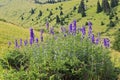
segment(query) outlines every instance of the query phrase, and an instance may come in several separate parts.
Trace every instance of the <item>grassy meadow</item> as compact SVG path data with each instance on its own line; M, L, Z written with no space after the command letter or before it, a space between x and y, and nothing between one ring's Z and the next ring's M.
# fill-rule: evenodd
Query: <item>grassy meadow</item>
M84 1L85 3L86 13L86 17L82 17L80 13L79 14L77 10L81 0L73 0L51 4L50 3L40 4L36 4L31 0L0 0L0 62L3 66L0 66L0 80L13 80L13 78L15 78L14 80L89 80L115 80L116 76L120 76L120 70L119 72L120 64L120 52L117 51L112 48L113 44L115 40L116 32L120 27L120 0L118 6L112 9L115 13L114 17L111 20L115 22L115 26L113 27L109 27L109 21L110 23L109 15L106 15L104 12L96 13L97 0L88 0L88 2ZM91 38L87 40L87 36L89 31L89 25L85 24L90 21L91 23L92 21L92 31L95 36L96 40L99 32L101 33L101 40L104 40L104 38L109 38L110 40L110 48L108 49L103 47L104 41L100 42L97 46L93 43L91 43ZM85 38L81 43L79 43L79 39L83 36L80 32L74 36L73 37L74 33L69 33L70 24L72 23L73 25L75 19L77 21L76 25L78 30L78 28L81 28L85 25L86 33ZM15 46L15 40L18 40L18 44L21 44L20 39L24 40L28 40L27 46L23 47L24 48L16 49ZM35 41L31 42L31 35L30 28L33 28L34 31ZM56 15L58 15L60 19L64 21L65 22L61 25L60 23L56 23ZM46 30L46 22L49 22L49 29L51 30ZM61 32L61 27L65 27L65 31ZM8 49L8 42L11 42L11 45ZM63 15L60 15L61 10L63 13ZM44 32L43 33L39 30L44 30ZM41 0L41 2L47 1L45 0ZM40 15L40 10L42 13L41 17ZM76 10L73 10L74 7L76 7ZM118 17L118 19L116 22L116 17ZM102 0L98 1L102 2ZM52 12L51 16L50 12ZM43 42L42 40L43 37ZM77 54L80 53L82 54ZM118 80L120 79L119 77Z

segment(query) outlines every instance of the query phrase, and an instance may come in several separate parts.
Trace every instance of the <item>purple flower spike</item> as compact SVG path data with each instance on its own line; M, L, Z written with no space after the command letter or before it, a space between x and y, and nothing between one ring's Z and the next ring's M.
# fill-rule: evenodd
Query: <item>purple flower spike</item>
M33 39L30 39L30 45L34 44L33 43Z
M73 22L74 27L78 27L76 25L77 21L75 19Z
M86 30L84 25L81 29L82 35L84 36L86 34Z
M104 38L103 43L104 41L104 47L109 48L110 46L110 40L108 38Z
M72 28L72 24L70 24L69 27L69 31L71 34L73 29Z
M91 39L92 43L95 43L95 38L93 33Z
M54 27L50 28L50 34L54 35L54 28L52 28Z
M40 36L40 39L42 43L43 41L43 36Z
M44 31L44 29L41 29L40 31L40 35L43 35Z
M30 28L30 39L32 42L33 44L34 40L34 35L33 28Z
M68 34L64 34L64 37L68 36L66 35Z
M73 22L73 32L76 33L76 27L77 29L76 23L77 23L75 19Z
M17 39L16 41L15 39L15 48L19 48L18 43Z
M92 22L89 21L88 24L89 28L90 27L92 26Z
M22 46L22 39L20 39L20 46Z
M10 47L12 43L10 42L8 42L8 49Z
M49 32L49 22L46 22L46 28Z
M89 30L88 33L88 37L91 38L92 32L92 30Z
M36 43L40 42L39 41L37 37L36 39Z
M24 42L24 46L26 46L28 42L26 39Z
M100 44L99 43L99 38L97 38L95 42L96 45Z

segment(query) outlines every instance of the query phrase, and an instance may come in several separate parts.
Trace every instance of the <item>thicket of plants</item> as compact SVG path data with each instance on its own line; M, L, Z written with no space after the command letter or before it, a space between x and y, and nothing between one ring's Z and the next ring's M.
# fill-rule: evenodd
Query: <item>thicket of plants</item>
M22 40L20 40L20 45L16 39L15 41L15 50L13 51L8 52L4 58L0 60L1 64L1 65L6 71L3 75L5 80L55 80L116 80L119 72L117 68L115 68L114 64L111 62L108 49L110 45L109 40L110 39L106 38L102 39L99 34L95 37L92 31L92 23L90 22L89 21L88 26L79 28L76 25L76 21L72 22L74 23L71 23L68 31L65 27L61 27L61 31L59 34L55 34L54 29L49 27L48 22L46 26L46 27L50 35L45 39L43 35L43 30L41 30L40 35L40 39L35 37L33 30L34 29L30 29L30 41L27 42L25 39L24 44ZM10 48L11 44L9 44Z
M119 30L115 33L116 37L115 35L115 40L113 44L113 48L118 51L120 52L120 29L117 29Z

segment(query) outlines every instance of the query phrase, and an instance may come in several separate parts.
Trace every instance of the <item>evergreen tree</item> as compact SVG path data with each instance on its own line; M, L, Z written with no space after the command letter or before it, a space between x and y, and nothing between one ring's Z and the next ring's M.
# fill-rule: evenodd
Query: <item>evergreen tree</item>
M75 5L73 8L74 11L77 9Z
M105 13L109 14L111 10L110 5L108 1L109 0L102 0L102 8Z
M53 15L52 11L50 11L49 16Z
M56 17L56 23L60 23L60 19L58 15Z
M60 15L63 15L63 12L61 10Z
M38 17L42 16L42 11L40 9L38 16Z
M97 13L100 13L102 11L102 7L101 6L99 0L98 0L97 5Z
M115 24L111 19L109 25L110 27L114 27L115 25Z
M112 8L118 5L119 0L111 0L111 6Z
M86 15L85 11L85 7L84 0L81 0L81 2L78 8L78 13L81 13L82 17L85 17Z

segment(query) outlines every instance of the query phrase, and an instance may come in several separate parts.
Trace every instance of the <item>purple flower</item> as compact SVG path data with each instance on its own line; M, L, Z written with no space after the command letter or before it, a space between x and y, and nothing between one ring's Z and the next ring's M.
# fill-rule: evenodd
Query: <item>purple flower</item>
M95 43L95 39L94 34L92 34L91 39L92 43Z
M52 28L54 27L50 28L50 34L54 35L54 28Z
M84 25L81 29L82 35L84 36L86 34L86 30Z
M28 42L26 39L24 42L24 46L26 46Z
M73 23L73 32L76 33L76 28L77 28L76 24L76 20L74 20Z
M42 43L43 41L43 36L41 34L40 39Z
M18 43L17 39L16 41L15 39L15 48L19 48Z
M91 37L92 31L92 22L89 21L88 24L89 28L88 33L88 37Z
M98 33L98 36L95 42L95 44L99 44L100 40L100 33Z
M71 34L73 29L72 28L72 24L70 24L69 27L69 31Z
M91 38L92 32L92 30L90 28L88 32L88 37Z
M43 35L44 31L44 29L41 29L40 31L40 35Z
M20 39L20 46L22 46L22 39Z
M66 35L68 34L64 34L64 37L68 36Z
M104 47L109 48L110 46L110 40L107 38L105 38L103 39Z
M46 22L46 29L49 30L49 22Z
M99 44L99 38L97 38L95 42L95 44Z
M39 40L37 39L39 38L36 38L36 42L37 44Z
M91 23L89 20L88 25L92 30L92 22Z
M30 42L31 40L33 44L34 41L34 35L33 28L30 28Z
M33 39L31 37L30 41L30 45L34 44L33 43Z

